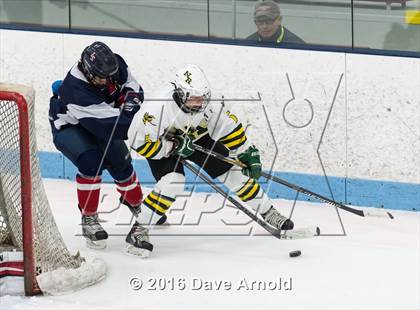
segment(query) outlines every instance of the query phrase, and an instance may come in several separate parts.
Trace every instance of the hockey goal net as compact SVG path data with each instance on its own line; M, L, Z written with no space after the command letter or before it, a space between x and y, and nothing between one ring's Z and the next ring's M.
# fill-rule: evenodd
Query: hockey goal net
M23 252L24 264L24 271L25 295L32 295L40 293L55 294L76 290L100 281L106 275L106 267L103 261L96 259L92 259L88 262L79 255L71 255L62 238L55 221L48 202L41 177L37 153L34 116L35 93L33 89L25 86L0 83L0 252L12 249Z

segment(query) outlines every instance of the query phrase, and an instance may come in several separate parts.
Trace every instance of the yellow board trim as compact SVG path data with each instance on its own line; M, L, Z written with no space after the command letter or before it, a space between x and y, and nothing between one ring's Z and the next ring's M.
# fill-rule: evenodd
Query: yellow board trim
M169 208L172 204L172 202L164 199L164 198L156 196L154 193L150 193L149 196L155 200L163 204Z
M228 136L224 138L221 140L220 140L221 142L232 139L233 138L237 136L238 136L244 132L244 129L241 125L240 129L234 132Z
M405 12L405 23L408 24L413 24L420 25L420 10L408 10L406 11Z

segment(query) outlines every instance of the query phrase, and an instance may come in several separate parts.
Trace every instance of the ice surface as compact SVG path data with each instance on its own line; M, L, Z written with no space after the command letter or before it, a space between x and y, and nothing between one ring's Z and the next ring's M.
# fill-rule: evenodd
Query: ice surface
M58 224L71 251L75 252L80 249L82 255L90 257L95 256L102 258L108 265L108 277L100 283L71 294L58 296L16 297L7 296L0 299L0 309L226 309L420 309L419 235L420 213L413 212L393 211L395 219L363 218L340 211L347 236L326 236L310 239L289 241L277 239L265 234L260 228L247 225L248 219L229 205L221 209L224 200L215 194L198 193L178 199L168 217L171 225L156 229L151 239L155 248L150 258L144 260L121 253L125 236L129 229L130 213L123 205L118 210L118 196L112 184L103 185L101 211L109 212L100 215L106 222L102 223L110 235L107 249L101 251L87 249L80 233L80 217L76 201L75 182L60 180L45 180L47 194ZM343 234L336 210L328 205L297 201L293 216L297 227L319 225L324 234ZM275 204L281 212L289 214L294 201L276 200ZM133 277L143 280L143 287L138 290L131 289L130 284L137 285ZM288 252L300 249L302 253L301 257L289 258ZM251 290L246 290L244 280L250 287L253 280L258 281ZM201 211L209 212L200 216ZM185 225L176 225L182 221ZM251 230L252 236L246 235Z

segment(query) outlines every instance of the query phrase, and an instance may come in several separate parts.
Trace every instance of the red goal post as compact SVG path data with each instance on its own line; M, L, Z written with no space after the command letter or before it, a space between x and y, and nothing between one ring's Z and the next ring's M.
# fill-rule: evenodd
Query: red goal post
M22 236L23 248L25 249L24 262L25 294L28 295L32 295L40 293L39 289L36 284L35 277L35 268L33 255L32 228L32 211L31 207L32 203L32 189L29 144L29 127L28 106L25 97L20 93L12 91L3 91L0 83L0 104L2 101L15 102L18 113L19 130L20 166L21 199L22 217Z
M102 260L94 259L87 261L79 255L71 255L62 238L51 211L42 182L37 153L34 116L35 92L32 88L21 85L0 83L0 253L12 249L23 252L24 264L24 283L26 295L32 295L41 293L56 294L79 289L95 283L104 278L106 274L106 266Z

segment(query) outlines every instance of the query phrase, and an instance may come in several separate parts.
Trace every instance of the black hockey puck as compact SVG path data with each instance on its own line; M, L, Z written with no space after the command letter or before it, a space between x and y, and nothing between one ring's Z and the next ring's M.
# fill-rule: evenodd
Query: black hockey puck
M289 256L292 257L297 257L301 255L301 251L300 250L297 250L289 252Z

